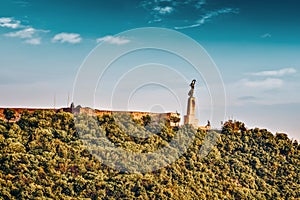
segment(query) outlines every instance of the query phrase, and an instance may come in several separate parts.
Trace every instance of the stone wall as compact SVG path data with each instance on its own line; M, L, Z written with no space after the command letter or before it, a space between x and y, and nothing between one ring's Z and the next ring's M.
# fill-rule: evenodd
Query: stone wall
M173 112L165 113L154 113L148 112L128 111L120 111L100 110L95 110L90 108L84 107L77 107L72 109L70 108L50 109L30 108L9 108L16 112L15 117L16 115L16 118L11 120L11 122L18 121L20 118L22 112L26 110L31 113L38 110L52 111L59 112L57 111L71 112L75 114L81 113L85 113L89 115L98 115L96 116L110 115L114 113L126 113L132 115L134 119L140 119L144 116L145 116L149 115L152 119L161 120L166 120L169 124L171 126L179 126L179 121L178 123L170 122L170 118L173 117L171 116L180 118L180 114L178 113L171 113ZM3 112L5 108L0 108L0 119L5 120L5 115L4 117Z

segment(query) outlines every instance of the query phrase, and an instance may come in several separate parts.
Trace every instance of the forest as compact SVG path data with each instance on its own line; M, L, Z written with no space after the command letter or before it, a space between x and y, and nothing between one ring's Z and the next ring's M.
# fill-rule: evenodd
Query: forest
M132 120L130 115L115 116L109 115L94 117L86 115L75 116L70 112L37 110L33 112L23 111L18 120L13 121L14 115L13 110L5 109L3 115L7 118L0 121L0 199L135 199L300 199L300 144L283 133L272 134L265 129L247 129L244 123L237 121L228 121L224 124L220 133L196 130L187 125L180 127L170 127L168 123L160 122L150 123L155 120L148 117L137 120ZM174 161L168 163L163 167L150 171L146 168L141 172L135 170L143 167L133 160L130 164L119 168L103 163L99 157L104 156L117 160L125 159L113 154L104 154L103 141L112 143L128 152L147 153L155 152L166 146L180 135L188 133L187 137L193 137L192 142L181 155L168 158ZM211 141L214 145L208 148L204 148ZM138 137L149 133L149 137ZM86 143L87 139L92 142Z

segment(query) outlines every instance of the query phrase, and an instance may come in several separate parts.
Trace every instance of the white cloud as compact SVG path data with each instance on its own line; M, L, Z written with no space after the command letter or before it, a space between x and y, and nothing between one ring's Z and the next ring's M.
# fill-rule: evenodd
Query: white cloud
M41 38L31 38L33 39L29 39L25 40L25 44L26 43L34 45L38 45L41 44Z
M18 29L22 28L23 29L14 32L10 32L3 35L7 37L19 38L24 39L24 43L35 45L37 45L41 44L41 40L40 33L46 33L50 31L48 30L36 29L30 26L23 26L19 20L15 20L12 18L7 17L3 17L1 18L0 19L0 27L6 27L14 29L18 28Z
M95 41L97 41L97 43L102 42L106 42L112 44L121 45L126 44L130 42L130 40L122 37L117 36L117 37L109 35L101 38L99 38Z
M278 70L264 71L253 73L251 73L251 75L260 76L277 76L277 77L293 74L297 72L296 69L292 68L285 68Z
M198 9L202 8L206 3L206 1L204 0L200 0L195 3L195 8Z
M262 35L261 34L261 38L271 38L273 36L269 33L266 33Z
M245 86L251 88L271 89L281 88L283 85L283 80L275 78L266 78L268 79L261 80L257 80L253 81L246 79L241 80L241 83Z
M158 18L153 20L148 21L149 24L153 23L157 23L162 21L162 19Z
M15 29L21 27L21 25L20 21L16 20L15 20L12 18L7 17L4 17L0 18L0 27L11 28Z
M152 19L148 20L148 23L153 23L157 22L162 23L165 19L169 20L171 16L168 14L173 14L176 10L176 18L172 19L172 23L177 21L180 26L172 26L176 29L184 29L198 27L202 25L207 22L211 18L216 17L216 16L228 13L238 13L240 9L236 8L224 8L212 10L207 10L210 6L208 8L206 0L145 0L140 3L140 6L148 11ZM195 18L185 14L190 13L199 18Z
M149 11L149 13L152 17L152 19L148 20L148 24L149 23L161 22L165 16L170 14L174 12L175 10L177 15L182 17L183 18L187 17L186 16L186 11L189 12L202 12L202 7L206 4L206 0L143 0L145 1L141 1L140 6L148 11ZM181 21L186 19L178 19L177 17L177 20Z
M52 38L52 42L69 43L75 44L76 43L80 43L82 39L80 36L80 34L74 33L63 33L65 32L57 34Z
M198 27L202 25L203 24L198 23L196 24L189 25L185 26L175 27L173 28L179 30L181 29L185 29Z
M218 16L222 14L233 13L238 13L239 11L238 9L228 8L224 8L216 11L213 11L209 12L204 15L199 19L197 20L195 24L185 26L175 27L173 28L178 29L184 29L198 27L202 25L207 21L213 17L214 17Z
M213 17L217 16L221 14L234 13L238 13L239 11L238 9L228 8L222 8L224 9L220 9L216 11L213 11L209 12L200 19L197 21L202 24L206 22L205 21Z
M153 10L157 12L158 12L158 13L163 15L172 13L174 10L172 7L168 6L162 7L158 6L153 9Z
M32 38L32 37L37 31L37 30L31 27L18 31L14 32L12 32L5 34L5 36L10 37L26 38Z
M7 33L8 34L3 34L7 37L11 37L24 39L24 43L35 45L37 45L41 44L41 37L39 37L40 34L38 33L46 33L50 31L46 30L37 29L30 27L28 27L24 29L19 31Z

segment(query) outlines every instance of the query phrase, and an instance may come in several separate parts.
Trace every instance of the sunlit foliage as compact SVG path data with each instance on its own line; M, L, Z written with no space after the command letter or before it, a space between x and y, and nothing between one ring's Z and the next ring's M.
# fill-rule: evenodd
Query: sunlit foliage
M82 142L79 134L75 127L74 118L72 114L64 112L44 111L36 111L32 113L23 112L18 122L12 122L0 121L0 199L48 199L131 199L135 198L146 199L295 199L300 198L300 147L297 141L290 140L286 134L280 133L274 135L264 129L246 129L243 123L230 121L225 123L221 135L216 138L217 142L206 157L201 156L200 149L205 143L206 133L200 131L196 133L195 140L186 153L175 162L156 171L143 174L122 172L108 167L95 158ZM91 126L96 130L101 126L110 141L127 150L138 152L152 152L167 144L176 136L177 131L162 123L160 127L151 126L151 117L142 119L139 126L134 131L132 121L123 126L118 125L118 120L126 123L130 116L122 116L116 117L105 115L97 118L97 123L89 124L83 123L79 125L80 130L91 130ZM128 132L153 132L150 138L138 138ZM97 136L98 131L89 132L90 137Z

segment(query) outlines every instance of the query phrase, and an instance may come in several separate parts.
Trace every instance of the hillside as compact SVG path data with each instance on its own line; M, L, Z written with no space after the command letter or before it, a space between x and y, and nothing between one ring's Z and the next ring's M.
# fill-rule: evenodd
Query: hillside
M300 147L297 141L292 141L284 134L279 134L275 136L266 130L256 129L247 130L242 122L225 122L222 133L215 135L217 142L206 157L198 153L204 144L205 139L211 132L196 131L194 141L186 153L181 156L178 160L165 167L152 172L144 173L129 173L116 170L105 165L93 156L79 138L79 134L75 126L73 115L69 113L41 110L30 112L23 111L20 119L16 122L0 121L0 199L130 199L134 198L145 199L281 199L300 199ZM171 141L181 130L164 125L159 129L154 126L149 129L155 132L149 139L142 139L127 135L125 131L116 125L116 119L107 114L97 118L97 124L80 124L81 130L93 129L97 126L102 126L106 136L112 142L128 151L137 152L153 152ZM140 120L133 120L142 127L146 125L146 121ZM118 120L127 120L129 116L121 116ZM193 128L187 126L181 128L189 130ZM80 116L86 119L90 116ZM91 134L98 135L97 131Z

